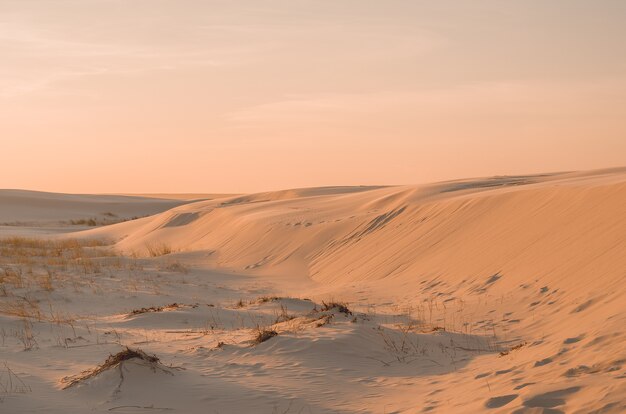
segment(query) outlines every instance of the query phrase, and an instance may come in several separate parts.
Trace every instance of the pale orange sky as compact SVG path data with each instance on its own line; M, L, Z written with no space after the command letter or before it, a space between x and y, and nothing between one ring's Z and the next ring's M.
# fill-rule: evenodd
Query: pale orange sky
M0 187L66 192L246 192L321 185L407 184L462 177L602 168L626 165L626 1L534 0L517 1L321 0L0 0Z

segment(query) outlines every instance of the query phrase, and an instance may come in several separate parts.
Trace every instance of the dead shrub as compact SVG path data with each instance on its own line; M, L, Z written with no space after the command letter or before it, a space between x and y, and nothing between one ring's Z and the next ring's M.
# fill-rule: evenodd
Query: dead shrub
M67 385L62 389L67 389L84 381L94 377L105 371L120 366L125 361L133 359L137 359L145 361L155 368L160 361L156 355L149 355L139 349L131 349L126 346L126 349L108 357L103 364L100 365L93 369L85 371L77 376L64 378L63 380Z

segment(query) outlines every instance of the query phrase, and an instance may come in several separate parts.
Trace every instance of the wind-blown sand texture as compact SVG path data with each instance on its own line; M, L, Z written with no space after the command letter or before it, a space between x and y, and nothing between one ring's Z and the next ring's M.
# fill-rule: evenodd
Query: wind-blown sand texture
M75 232L66 224L51 240L15 238L0 241L0 411L10 413L161 412L200 413L469 413L620 413L626 411L626 168L600 171L462 180L418 186L366 187L331 187L223 197L180 205L174 201L132 199L116 216L150 216ZM108 211L109 207L91 205L80 214L74 196L50 195L25 201L24 208L11 210L1 193L0 209L2 221L58 222L71 219L53 206L64 205L78 218ZM30 235L34 232L16 225L3 227L1 235Z

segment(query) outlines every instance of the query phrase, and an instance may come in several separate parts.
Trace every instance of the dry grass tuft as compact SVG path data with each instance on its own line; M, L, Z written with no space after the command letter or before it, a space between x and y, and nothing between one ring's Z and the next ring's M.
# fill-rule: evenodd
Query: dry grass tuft
M289 314L287 308L283 305L281 304L280 308L280 312L279 312L276 317L275 322L276 323L286 322L295 319L294 315Z
M150 257L157 257L167 255L173 252L173 250L171 246L165 243L150 243L146 245L146 249Z
M32 324L29 319L23 319L22 321L23 325L22 329L16 330L14 336L22 343L24 351L29 351L38 347L38 344L35 338Z

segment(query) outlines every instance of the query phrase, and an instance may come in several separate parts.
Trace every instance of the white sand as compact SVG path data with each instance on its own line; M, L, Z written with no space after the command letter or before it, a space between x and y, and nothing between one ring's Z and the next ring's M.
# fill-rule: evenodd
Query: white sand
M128 258L107 258L96 271L78 272L76 266L55 272L50 290L37 283L7 284L0 321L0 412L117 413L159 412L202 413L407 413L430 412L559 413L626 412L626 168L592 172L466 180L419 186L373 188L347 187L296 190L221 198L177 206L152 216L63 236L117 240L116 249ZM133 359L65 390L63 378L97 366L126 345L159 356L162 366ZM313 311L330 301L346 302L353 314ZM274 329L279 335L254 346L255 326ZM32 199L28 212L41 211L40 221L62 218L45 214L50 205ZM174 303L182 306L133 315L131 310ZM0 204L1 220L21 221L23 216L8 217L6 205ZM159 257L147 257L148 248L175 251ZM32 330L30 351L23 337ZM30 315L15 315L18 305ZM263 297L280 296L278 300L259 301Z

